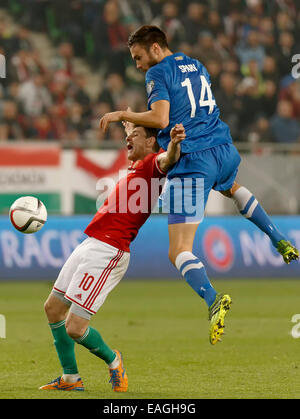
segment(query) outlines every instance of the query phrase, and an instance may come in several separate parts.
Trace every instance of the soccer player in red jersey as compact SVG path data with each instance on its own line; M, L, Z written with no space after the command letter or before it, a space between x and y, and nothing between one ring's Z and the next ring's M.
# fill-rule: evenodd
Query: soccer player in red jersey
M105 361L108 366L113 390L117 392L127 392L128 382L121 354L118 350L112 350L103 340L99 332L88 324L90 319L101 307L110 291L120 282L128 267L130 255L129 246L141 227L150 215L161 191L159 180L165 177L167 171L180 157L180 142L186 137L182 124L176 124L170 132L171 141L166 152L159 152L159 147L156 141L156 130L126 123L125 127L127 138L128 159L132 162L125 177L120 180L85 230L88 237L75 249L65 263L44 306L61 366L64 375L39 388L45 390L72 390L83 391L84 387L78 371L74 350L75 342L82 345L95 355ZM137 190L143 191L136 200Z

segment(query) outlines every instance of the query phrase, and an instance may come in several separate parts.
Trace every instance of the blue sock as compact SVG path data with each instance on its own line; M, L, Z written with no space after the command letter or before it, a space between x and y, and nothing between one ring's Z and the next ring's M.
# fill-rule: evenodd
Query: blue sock
M263 232L268 235L274 247L276 248L279 241L283 239L286 240L286 238L277 228L272 222L270 218L251 192L244 187L241 187L234 193L233 198L241 214L242 215L256 225Z
M190 252L186 251L181 253L177 256L175 264L177 268L188 284L193 288L195 292L205 300L209 308L215 300L217 293L211 284L207 276L205 268L199 259Z

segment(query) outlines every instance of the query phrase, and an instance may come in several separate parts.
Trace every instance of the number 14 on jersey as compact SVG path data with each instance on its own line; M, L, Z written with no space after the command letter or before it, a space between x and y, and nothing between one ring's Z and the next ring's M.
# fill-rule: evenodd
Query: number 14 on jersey
M200 74L201 85L201 89L199 103L200 107L208 106L209 107L208 114L212 114L214 107L216 104L215 100L213 98L212 92L209 84L205 76L201 75ZM190 116L191 118L195 117L196 108L196 104L195 97L194 95L190 78L186 78L181 84L182 86L187 88L188 97L191 105L191 112ZM206 93L207 95L207 99L205 99Z

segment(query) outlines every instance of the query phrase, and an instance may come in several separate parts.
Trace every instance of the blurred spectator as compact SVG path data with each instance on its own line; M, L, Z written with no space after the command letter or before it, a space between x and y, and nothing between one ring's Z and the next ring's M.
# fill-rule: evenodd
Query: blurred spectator
M42 114L33 119L33 125L31 129L29 134L31 138L42 140L51 140L55 138L55 133L52 126L50 118L47 114Z
M108 103L112 109L116 107L116 105L120 99L124 96L126 88L125 85L124 81L121 75L117 73L110 73L107 78L106 81L104 89L103 89L98 98L98 101Z
M266 80L264 84L264 92L261 98L261 104L262 114L267 118L271 118L274 114L276 111L277 103L278 91L277 86L275 82L271 80Z
M246 0L246 4L250 15L254 18L259 18L259 16L262 16L264 11L264 6L265 0ZM256 20L257 24L259 23Z
M144 74L137 71L127 48L128 34L141 24L156 24L166 31L172 51L181 51L200 60L207 68L211 76L212 89L221 113L221 118L229 124L234 138L241 141L266 141L272 139L273 132L267 120L282 124L282 107L278 105L278 101L288 102L292 109L291 116L283 118L288 127L300 122L300 102L299 81L291 78L291 57L300 51L300 14L297 0L226 0L72 0L65 2L59 0L14 0L20 9L9 7L10 13L14 14L16 26L12 27L7 19L0 18L0 53L5 55L7 60L6 79L2 79L0 90L0 130L2 139L30 138L48 140L93 141L107 141L110 135L116 142L121 133L119 123L104 135L98 128L99 117L106 112L129 107L137 111L146 111L146 100ZM40 51L36 50L32 30L37 30L48 34L57 53L52 60L44 62ZM90 82L84 74L77 74L75 56L80 56L98 72L101 85L94 88L100 93L90 96ZM8 0L1 7L8 8Z
M258 28L260 41L262 44L267 55L272 56L274 55L276 51L275 32L274 22L271 16L265 16L260 19Z
M5 99L13 101L17 104L18 108L20 108L19 105L19 101L18 97L20 85L18 82L13 82L8 85L4 95ZM22 109L18 109L19 113L21 110Z
M120 74L124 74L125 68L125 63L128 52L127 44L128 34L126 26L121 21L120 11L117 2L113 0L109 0L104 4L103 14L101 14L95 19L92 31L95 47L95 52L94 59L96 64L105 64L109 72L119 72Z
M220 15L216 10L211 10L208 15L208 27L209 31L213 34L214 37L217 37L219 34L224 33L224 25Z
M64 73L67 77L71 77L73 74L73 60L74 54L73 45L69 42L62 42L59 46L56 56L52 58L50 66L52 71L57 72Z
M119 142L124 140L125 138L124 133L124 129L122 125L120 124L114 124L110 126L109 129L108 137L113 141Z
M51 97L47 88L46 88L43 76L38 74L31 79L21 84L18 94L18 98L21 104L24 111L25 115L30 116L36 116L40 115L46 111L50 107L51 103Z
M129 106L132 108L135 108L137 102L139 101L140 97L139 91L129 89L121 75L117 73L112 73L108 75L104 88L100 94L98 98L98 102L104 102L109 104L112 109L120 110L125 109Z
M278 42L277 53L277 65L280 73L283 77L291 72L291 61L293 55L299 52L299 49L297 48L293 34L290 32L284 31L280 33Z
M85 76L81 74L78 74L78 75L74 77L73 82L70 87L68 91L68 97L73 98L75 102L78 102L82 107L83 112L83 116L87 116L91 114L90 113L91 99L86 91L86 83L87 81Z
M205 65L210 75L211 86L214 92L214 89L218 89L219 85L220 76L222 71L222 64L220 60L217 60L211 59L207 61L206 61Z
M8 65L8 75L9 79L14 81L23 82L30 79L34 74L39 73L44 73L45 69L40 60L38 54L34 51L19 50L13 56L10 61Z
M52 128L54 132L54 138L58 140L63 140L65 137L67 130L66 118L67 116L67 110L65 106L63 105L58 104L54 104L48 109L48 113L51 121Z
M182 52L187 55L189 56L193 56L193 49L192 45L184 41L183 41L179 44L178 49L178 51Z
M247 63L242 65L241 68L241 72L244 77L251 78L255 80L257 85L258 95L260 95L263 93L264 87L263 79L262 74L259 67L259 63L255 60L254 59L250 59Z
M6 22L5 19L1 19L0 22L0 46L5 52L6 57L10 59L12 55L16 52L17 48L16 45L16 41L17 37L14 37L14 33L13 32Z
M84 138L85 131L89 128L87 127L89 127L86 119L84 118L83 113L83 108L81 104L76 102L74 102L74 103L70 105L67 119L66 120L67 128L68 132L72 132L76 131L78 134L78 138Z
M240 37L244 20L243 12L242 11L244 7L242 3L238 0L230 0L226 2L222 2L224 7L227 2L228 10L225 14L220 11L220 16L224 16L224 20L225 34L229 36L234 44L236 45L241 38ZM230 2L233 4L229 7Z
M255 79L250 77L245 77L242 81L237 88L237 94L239 95L241 106L240 104L239 121L239 132L244 136L244 130L248 130L249 128L261 113L261 105L259 89L258 83Z
M289 101L285 100L279 100L277 108L277 113L271 118L270 123L270 127L272 132L273 138L275 142L290 143L294 143L300 141L300 122L293 118L293 109L292 105Z
M222 58L222 60L227 59L235 59L237 58L235 53L234 50L232 41L230 37L224 33L220 33L217 35L216 44L217 50L218 50Z
M126 17L126 21L129 23L134 22L138 23L140 26L153 20L153 14L151 8L151 2L144 0L123 0L118 3L122 12L122 15Z
M250 30L248 34L246 43L240 42L237 47L236 52L240 60L242 65L247 64L250 60L254 60L258 63L259 69L262 69L265 55L264 47L260 44L258 32L254 30Z
M30 31L24 26L20 26L17 30L16 34L13 36L14 46L14 50L17 51L21 50L26 51L32 51L33 47L32 48L32 43L30 39Z
M4 101L1 108L0 115L0 140L19 140L23 138L23 130L19 119L17 105L12 101Z
M277 37L277 42L280 35L283 32L288 32L293 33L295 29L295 24L289 14L286 10L282 10L277 13L276 18L276 22L275 29Z
M270 126L269 120L263 117L258 117L258 119L249 127L248 131L245 132L245 137L246 141L248 141L253 144L261 142L271 142L273 139L272 132Z
M238 140L238 116L240 111L241 103L241 99L236 95L236 90L238 79L231 73L226 72L221 74L219 87L214 94L217 103L220 110L220 116L222 120L228 124L231 128L231 133L233 137Z
M22 0L25 4L24 11L24 15L22 21L29 27L33 30L38 31L44 31L46 27L46 16L48 8L49 0Z
M279 94L279 99L286 100L287 100L291 103L293 111L293 116L294 118L298 118L300 121L300 82L299 80L295 80L292 76L289 75L282 79L281 88Z
M192 45L196 44L198 40L198 34L205 29L207 29L207 21L205 11L206 9L204 5L196 1L192 1L187 8L186 16L182 18L184 29L184 38L188 45Z
M240 66L238 60L234 58L229 58L224 61L223 62L223 70L226 72L228 72L236 75L240 75Z
M169 45L171 50L176 49L179 42L183 39L184 35L184 29L182 24L179 18L179 12L178 7L176 3L171 1L168 1L162 5L162 14L153 19L152 24L158 26L166 32L167 37Z
M271 80L275 83L278 84L280 78L280 74L278 70L275 58L272 56L267 55L264 59L263 63L262 72L262 76L264 80Z
M194 51L194 57L198 59L200 61L205 64L208 61L214 60L217 61L221 61L222 57L218 49L212 34L208 31L204 31L199 34L198 42L195 46Z

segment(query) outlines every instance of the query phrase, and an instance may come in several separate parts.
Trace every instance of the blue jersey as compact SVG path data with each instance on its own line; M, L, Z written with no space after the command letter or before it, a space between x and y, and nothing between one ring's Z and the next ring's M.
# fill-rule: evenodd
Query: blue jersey
M182 123L186 132L186 138L181 144L182 153L187 153L205 150L221 144L232 143L229 127L219 117L220 113L211 90L210 83L210 77L205 67L197 60L189 57L182 53L176 53L166 57L159 63L150 68L146 74L146 86L148 97L148 109L151 109L151 104L160 100L167 100L170 104L169 124L167 128L159 131L158 138L158 143L166 151L170 138L170 131L173 126L178 123Z

